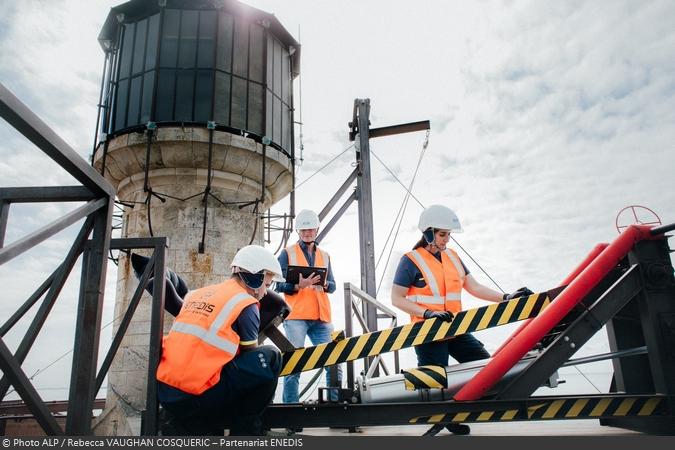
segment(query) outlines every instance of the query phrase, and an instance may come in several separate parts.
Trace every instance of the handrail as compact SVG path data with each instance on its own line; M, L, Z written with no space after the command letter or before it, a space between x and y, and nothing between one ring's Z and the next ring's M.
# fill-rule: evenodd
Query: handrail
M631 225L623 231L619 237L607 247L570 284L548 307L521 332L479 372L454 395L454 399L458 401L478 400L487 392L541 339L623 259L636 243L642 240L655 239L651 234L651 227L640 225Z
M380 310L384 312L388 316L391 318L396 319L397 315L395 311L379 301L372 297L364 291L350 283L345 283L345 289L347 289L347 285L349 285L349 289L353 292L352 293L361 299L374 305Z
M362 311L358 311L357 306L353 301L353 297L357 297L363 302L371 304L378 310L383 312L384 317L378 314L378 318L389 318L392 320L388 327L395 327L397 324L397 317L396 312L351 283L345 281L344 286L345 322L345 329L347 337L353 336L352 317L352 313L356 316L364 333L375 331L368 328L366 319L363 315L366 311L365 305L362 305ZM379 354L378 356L373 358L372 362L368 367L365 377L371 377L377 367L381 366L385 373L388 374L389 370ZM348 385L352 386L354 382L354 371L353 362L347 362L347 373ZM394 372L399 373L399 358L398 351L394 351Z

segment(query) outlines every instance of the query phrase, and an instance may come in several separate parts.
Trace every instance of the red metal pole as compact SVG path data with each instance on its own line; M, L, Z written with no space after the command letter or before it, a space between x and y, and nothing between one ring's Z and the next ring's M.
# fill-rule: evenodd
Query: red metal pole
M609 244L605 243L601 243L596 245L580 264L558 285L560 286L568 285L600 254ZM493 353L493 357L503 350L507 345L534 319L527 319L521 323L521 324L507 340Z
M497 355L491 359L489 363L454 395L454 399L458 401L467 401L479 399L496 383L538 342L583 298L590 292L592 288L610 272L633 247L636 242L646 239L653 239L649 232L651 227L640 225L633 225L628 228L584 269L553 302L522 331Z

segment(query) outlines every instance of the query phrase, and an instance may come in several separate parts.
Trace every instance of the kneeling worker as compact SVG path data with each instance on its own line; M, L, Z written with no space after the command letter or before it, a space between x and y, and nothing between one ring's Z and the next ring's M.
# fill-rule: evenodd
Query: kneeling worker
M258 307L259 301L273 281L283 281L281 267L272 253L260 246L250 245L239 250L231 263L232 273L231 278L219 284L208 286L189 293L168 335L164 338L161 359L157 371L158 397L166 415L162 424L162 434L223 435L225 422L230 422L230 435L263 435L261 416L274 397L282 360L277 348L270 346L257 346L260 317Z

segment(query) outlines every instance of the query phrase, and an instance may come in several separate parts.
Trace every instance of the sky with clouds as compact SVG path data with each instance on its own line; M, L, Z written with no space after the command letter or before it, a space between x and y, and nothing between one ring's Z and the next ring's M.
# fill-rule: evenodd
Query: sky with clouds
M274 14L302 44L301 72L304 161L297 171L297 181L301 183L350 145L347 136L354 98L370 98L372 127L430 119L431 132L412 191L422 204L443 203L456 211L466 232L456 238L506 292L524 285L538 291L556 286L596 244L616 238L615 216L626 205L644 205L658 213L664 223L675 222L674 158L675 154L675 4L671 1L428 1L422 2L384 1L250 0L246 3ZM96 39L110 7L121 2L72 0L57 2L29 0L2 3L0 19L0 80L86 159L91 153L103 56ZM406 192L388 170L407 186L421 157L425 134L420 132L371 140L372 151L388 168L372 157L376 259L383 253L377 276L383 279L378 297L387 304L392 276L399 258L420 237L415 225L422 207L411 198L395 241L384 246ZM0 182L1 186L73 184L71 179L3 121L0 125ZM7 297L0 309L3 315L11 313L57 265L76 230L69 230L0 269L0 279ZM359 283L356 209L354 205L322 243L332 256L338 286L345 282ZM48 322L40 343L49 347L28 358L26 372L32 374L72 347L72 330L60 325L73 318L77 281L66 287L64 302L56 305L54 326ZM351 149L296 190L298 207L320 210L351 171L355 152ZM8 242L52 219L71 207L41 205L11 208ZM68 358L34 380L49 389L67 385ZM478 335L493 351L508 333L510 328ZM344 324L341 288L333 297L337 328ZM596 338L578 354L590 354L607 350L604 338ZM460 251L469 268L479 280L490 286L489 279ZM582 367L585 373L607 371L608 364ZM276 213L289 210L285 199L273 208ZM113 289L115 276L112 266L107 285ZM470 307L484 304L468 297L465 304ZM104 323L111 320L111 307L107 305ZM300 104L298 79L296 83L296 105ZM8 335L7 340L15 346L16 336ZM607 380L597 375L599 387ZM567 375L580 378L575 369Z

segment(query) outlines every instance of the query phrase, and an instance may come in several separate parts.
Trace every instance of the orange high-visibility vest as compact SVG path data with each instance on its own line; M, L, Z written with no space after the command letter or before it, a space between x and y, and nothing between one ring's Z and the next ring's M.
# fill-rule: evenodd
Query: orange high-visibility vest
M188 295L168 335L164 338L161 358L157 371L158 380L187 393L199 395L219 382L222 367L231 361L237 353L240 341L239 335L233 330L232 326L244 308L259 302L245 291L233 278L220 284L208 286L192 292Z
M405 254L414 263L423 275L426 285L421 288L410 286L406 295L406 299L416 303L424 308L434 311L449 311L455 314L462 310L461 293L466 275L458 255L451 248L441 252L441 261L428 251L421 247ZM411 315L411 322L421 321L425 318Z
M300 289L297 293L293 294L284 293L285 299L291 308L291 312L285 320L319 320L323 322L331 322L331 309L327 292L320 292L311 287ZM308 267L310 266L299 244L297 243L290 246L285 249L288 256L289 265L294 265ZM327 252L315 246L315 256L314 267L328 267L330 258Z

